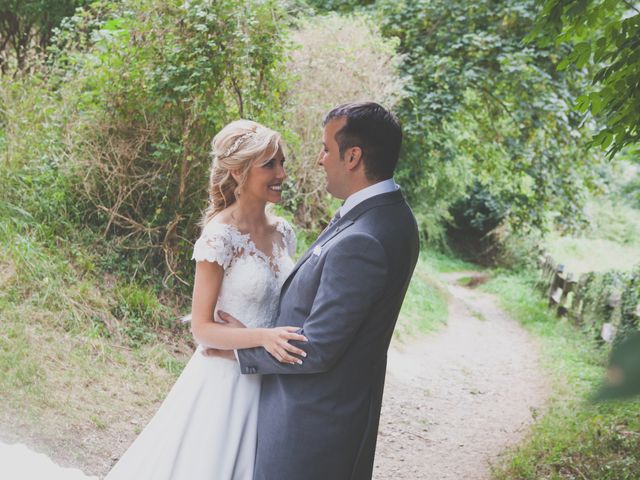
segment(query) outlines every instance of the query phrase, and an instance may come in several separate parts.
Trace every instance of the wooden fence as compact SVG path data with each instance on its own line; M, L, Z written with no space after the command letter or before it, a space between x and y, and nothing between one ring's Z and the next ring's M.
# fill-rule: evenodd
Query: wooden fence
M576 278L571 272L565 272L564 265L556 263L549 254L541 254L538 260L540 271L538 285L548 299L549 307L554 310L558 316L568 316L576 323L596 330L599 337L610 344L620 327L628 327L637 329L640 325L640 274L613 272L601 274L588 273Z

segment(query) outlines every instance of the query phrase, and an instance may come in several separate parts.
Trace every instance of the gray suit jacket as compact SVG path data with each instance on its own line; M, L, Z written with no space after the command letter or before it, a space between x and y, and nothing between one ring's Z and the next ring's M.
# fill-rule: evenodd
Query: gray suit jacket
M310 342L298 345L308 353L302 365L286 365L279 362L261 348L238 350L242 374L263 374L258 423L258 440L254 480L361 480L371 478L385 376L388 348L403 299L419 253L417 222L399 190L373 197L357 205L321 235L298 262L282 288L277 326L299 326Z

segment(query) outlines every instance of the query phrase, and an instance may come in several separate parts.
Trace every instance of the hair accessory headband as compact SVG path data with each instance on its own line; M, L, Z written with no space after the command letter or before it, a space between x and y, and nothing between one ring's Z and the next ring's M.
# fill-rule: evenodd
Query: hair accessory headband
M234 154L238 149L241 144L247 139L252 136L255 132L248 132L238 137L230 147L225 151L224 156L224 157L228 157Z

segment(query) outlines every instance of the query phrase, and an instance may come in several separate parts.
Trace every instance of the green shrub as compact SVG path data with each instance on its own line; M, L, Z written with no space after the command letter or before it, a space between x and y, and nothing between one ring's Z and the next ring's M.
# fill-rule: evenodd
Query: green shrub
M630 181L622 187L622 193L627 201L636 209L640 209L640 175L634 179Z
M590 223L585 233L588 238L592 238L609 240L622 245L638 245L640 248L640 212L624 202L616 201L606 198L596 198L587 204L587 216Z
M640 266L637 266L634 271L629 274L628 279L620 298L620 329L623 336L628 332L640 330Z
M44 79L36 75L12 80L0 76L0 122L3 140L0 144L0 169L2 173L3 187L0 192L0 215L8 222L18 225L28 225L32 231L39 231L41 238L51 240L56 236L69 236L73 229L71 222L81 222L82 213L87 206L78 195L79 178L72 164L68 162L69 154L70 126L74 121L74 104L50 91Z
M452 220L448 230L448 239L450 244L457 252L463 258L483 264L493 264L499 245L497 235L491 235L504 219L507 212L507 206L477 182L468 192L466 196L456 201L450 208Z
M604 323L610 323L619 324L619 304L620 296L627 279L624 273L613 271L602 273L591 273L581 276L578 285L578 291L581 302L579 321L587 333L594 339L600 339L600 333Z
M78 102L82 115L77 124L69 161L82 171L80 194L93 206L86 212L85 221L118 240L121 255L132 264L163 279L176 289L191 276L190 244L198 234L198 222L207 200L206 188L210 164L209 145L214 134L228 122L239 117L252 118L278 130L283 130L281 101L286 84L284 23L277 2L267 1L249 5L239 0L209 1L199 0L186 3L180 1L134 0L113 4L96 3L67 22L58 36L51 67L51 84L63 92L70 88L81 92Z

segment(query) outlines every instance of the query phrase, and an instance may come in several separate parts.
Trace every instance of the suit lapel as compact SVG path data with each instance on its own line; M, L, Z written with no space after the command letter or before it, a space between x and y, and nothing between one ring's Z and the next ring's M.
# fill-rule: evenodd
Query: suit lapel
M291 280L297 271L312 254L316 247L325 245L327 242L353 224L354 224L357 218L369 209L384 205L396 203L404 200L400 190L396 191L374 196L358 204L333 225L329 228L321 233L315 242L309 248L297 262L285 281L280 292L284 294Z
M309 248L298 261L295 265L285 281L282 288L283 293L291 279L297 271L307 259L311 257L315 248L317 247L321 247L334 237L354 223L353 220L342 219L334 225L320 234L318 238Z

